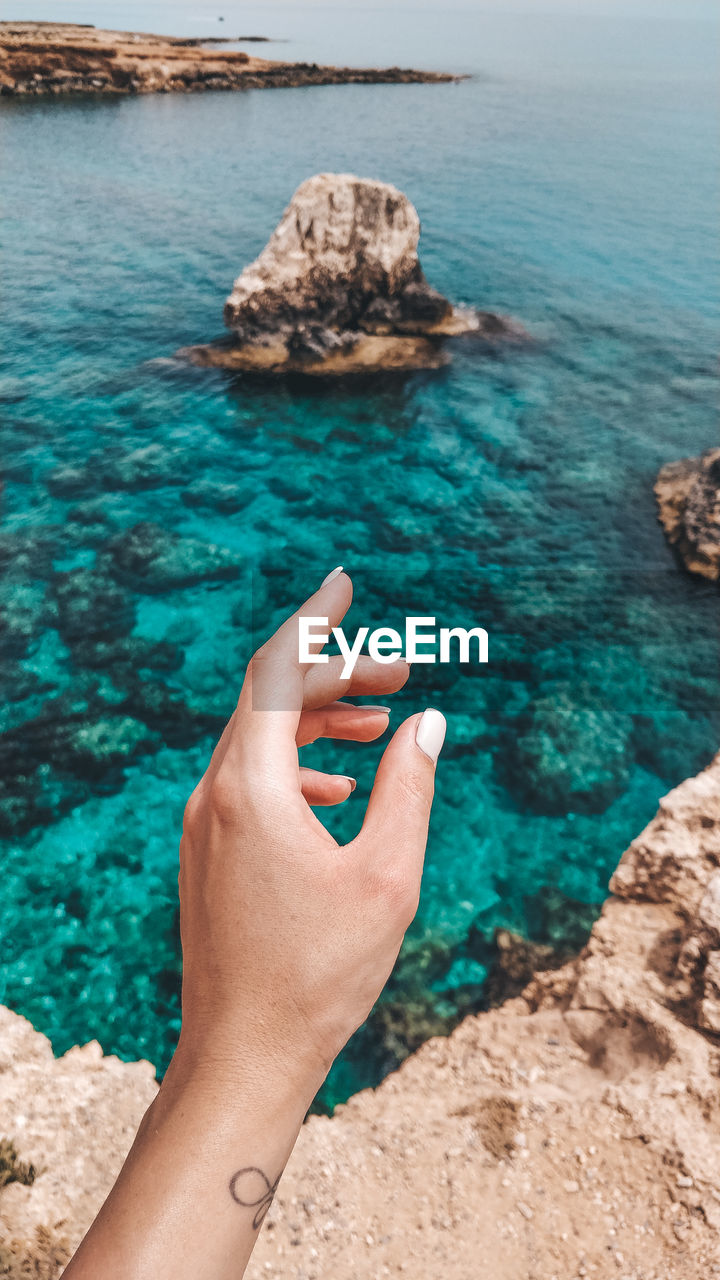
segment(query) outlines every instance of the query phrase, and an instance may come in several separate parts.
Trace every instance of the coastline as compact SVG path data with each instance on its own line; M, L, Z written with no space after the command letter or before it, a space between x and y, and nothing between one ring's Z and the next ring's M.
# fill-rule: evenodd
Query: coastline
M177 808L224 703L248 629L244 572L253 556L263 575L253 606L264 625L279 581L293 589L347 527L339 559L353 561L384 608L421 576L442 607L482 601L498 630L497 668L482 685L461 675L446 691L452 721L428 875L429 943L413 950L355 1059L377 1048L385 1081L306 1124L247 1276L377 1280L381 1276L475 1280L486 1266L497 1280L706 1280L719 1275L720 965L718 762L692 779L718 745L715 636L720 566L720 461L704 448L714 366L703 335L703 185L682 182L681 153L698 173L707 147L692 94L679 114L652 98L652 40L638 99L597 82L591 110L581 72L597 68L557 42L542 112L508 69L482 105L483 71L459 94L384 94L399 127L371 129L374 171L408 177L408 144L420 157L409 186L430 229L429 272L454 299L482 299L525 315L539 339L526 359L479 336L369 334L316 360L281 343L242 348L234 338L184 345L214 329L212 303L278 210L280 175L315 168L318 136L339 166L370 93L221 100L212 91L354 82L292 79L306 73L421 75L268 61L277 71L226 84L203 58L191 83L180 66L188 52L229 42L141 37L173 44L177 78L150 67L144 87L93 86L94 72L58 67L7 92L9 224L6 317L8 445L1 478L6 566L6 781L0 817L18 824L8 862L6 1000L31 1020L0 1007L0 1278L54 1280L108 1188L155 1088L164 1060L140 1015L144 1006L167 1042L176 1032L171 986L178 962L164 885ZM494 912L506 911L512 977L514 928L554 941L537 923L542 893L556 883L595 906L556 964L528 963L504 1000L477 1001ZM124 107L120 97L210 90L193 108L162 100ZM661 811L629 848L598 920L610 867L659 802ZM441 367L440 377L364 378L372 370ZM479 145L458 158L453 142L475 114ZM558 891L551 922L566 929L577 902ZM152 1004L133 980L163 974L163 998ZM202 145L189 147L187 113L208 119ZM324 45L328 57L361 58L360 45ZM462 48L441 60L436 44L427 60L465 67ZM600 118L614 181L595 148ZM613 45L625 65L633 56L620 31ZM238 114L248 129L234 164ZM574 812L584 785L595 807Z
M234 91L246 89L303 87L316 85L369 84L449 83L465 78L448 73L396 67L382 68L342 67L264 59L238 50L222 50L221 45L244 41L211 37L205 41L57 23L0 21L0 97L38 97L87 94L125 95L175 92ZM255 36L243 42L258 43L264 38Z
M248 1270L248 1277L287 1276L288 1259L311 1280L330 1273L338 1280L376 1280L376 1276L433 1275L468 1280L478 1256L492 1256L496 1280L525 1280L530 1273L546 1277L618 1274L652 1280L708 1280L720 1267L720 1109L717 1098L717 1047L720 1030L720 870L720 753L707 768L663 797L657 815L627 849L611 882L611 893L582 953L562 968L537 974L520 996L491 1011L469 1016L448 1038L432 1038L377 1088L355 1095L330 1118L314 1115L305 1123ZM18 1171L32 1163L38 1173L30 1186L20 1176L0 1191L0 1274L12 1280L31 1273L54 1280L108 1192L156 1086L150 1063L122 1063L92 1043L54 1059L49 1042L22 1017L0 1008L0 1128L16 1147Z

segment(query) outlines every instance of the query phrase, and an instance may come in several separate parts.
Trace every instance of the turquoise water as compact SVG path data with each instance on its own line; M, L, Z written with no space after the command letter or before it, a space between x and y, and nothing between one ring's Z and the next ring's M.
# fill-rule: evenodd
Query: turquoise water
M95 1036L106 1050L165 1066L179 1028L176 857L183 806L232 707L252 647L339 562L356 581L355 622L376 626L406 613L434 613L442 625L485 625L491 638L488 667L417 667L392 720L433 701L449 715L421 903L391 994L394 1001L479 1002L487 958L482 943L499 924L542 938L549 930L536 896L548 885L583 903L599 903L617 858L668 788L706 763L718 745L717 591L681 572L657 525L651 485L661 463L716 444L718 298L712 226L719 184L712 125L713 28L706 21L424 12L340 12L223 6L228 21L289 37L278 56L442 66L474 73L458 85L353 87L132 100L2 103L4 191L0 589L2 931L0 997L51 1036L56 1052ZM316 170L348 170L393 181L415 201L422 218L421 256L429 279L453 300L513 314L533 341L491 353L460 339L448 370L328 385L231 379L174 362L176 348L220 333L222 304L234 277L263 245L297 183ZM144 586L117 573L117 540L143 520L194 541L162 546L173 571ZM341 838L357 830L380 748L320 747L312 757L359 776L358 792L342 813L325 816ZM189 5L177 8L103 6L103 22L201 33L209 28ZM341 1061L323 1095L328 1104L379 1075L361 1040ZM230 551L234 575L215 581L208 541ZM58 14L34 6L32 15L93 19L91 4Z

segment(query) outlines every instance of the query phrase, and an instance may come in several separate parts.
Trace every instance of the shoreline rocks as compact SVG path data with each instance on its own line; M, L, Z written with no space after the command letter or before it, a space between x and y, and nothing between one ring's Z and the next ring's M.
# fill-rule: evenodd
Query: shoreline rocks
M720 580L720 447L706 451L701 457L687 458L666 464L659 472L654 488L659 510L659 518L671 546L675 548L689 571L716 582Z
M422 83L445 83L465 78L444 73L402 68L348 68L262 59L242 51L221 48L224 44L261 41L263 37L186 39L158 35L98 29L91 26L46 22L0 21L0 96L28 97L88 94L133 94L296 87L333 84Z
M447 1038L432 1038L378 1087L355 1096L331 1117L312 1115L304 1126L248 1269L248 1280L287 1276L287 1258L309 1280L327 1274L338 1280L372 1280L381 1275L467 1280L478 1257L491 1256L496 1280L527 1280L529 1259L537 1276L624 1275L651 1280L706 1280L720 1273L720 1111L717 1087L720 1013L720 753L707 769L664 796L656 816L625 852L611 883L612 890L581 954L566 964L537 973L521 995L488 1012L470 1016ZM0 1188L0 1274L12 1280L31 1274L54 1280L90 1222L112 1183L156 1086L149 1063L121 1063L90 1044L54 1059L48 1041L25 1020L0 1007L0 1130L18 1168L34 1166L34 1180L16 1178Z
M186 349L177 354L197 365L247 371L341 374L389 369L437 368L448 361L442 339L472 332L487 341L520 337L520 326L490 313L455 307L426 281L417 254L421 222L414 207L404 194L390 184L349 174L320 173L306 180L296 191L264 250L238 277L224 307L224 322L231 332L231 338Z

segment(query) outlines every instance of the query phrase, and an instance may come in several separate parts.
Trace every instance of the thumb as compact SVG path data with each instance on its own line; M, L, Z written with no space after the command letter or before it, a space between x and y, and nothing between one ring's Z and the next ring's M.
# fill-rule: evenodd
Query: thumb
M413 863L419 876L422 869L434 788L435 765L444 741L446 726L445 717L435 708L428 708L423 713L412 716L398 728L381 759L358 842L373 847L371 857L394 859L401 850Z

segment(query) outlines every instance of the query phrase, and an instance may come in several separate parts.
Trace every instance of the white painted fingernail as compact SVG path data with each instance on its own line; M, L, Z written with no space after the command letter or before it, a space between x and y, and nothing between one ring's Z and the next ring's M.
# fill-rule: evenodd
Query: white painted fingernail
M344 775L345 779L350 783L351 787L351 794L356 789L357 783L356 779L348 775Z
M426 708L418 724L416 732L416 742L419 748L435 763L439 756L445 738L446 728L446 721L441 712L434 708Z
M323 587L329 583L340 574L343 570L343 566L338 566L326 576L320 586Z
M360 707L363 711L378 713L381 713L389 715L391 711L390 707L382 705L365 704Z

